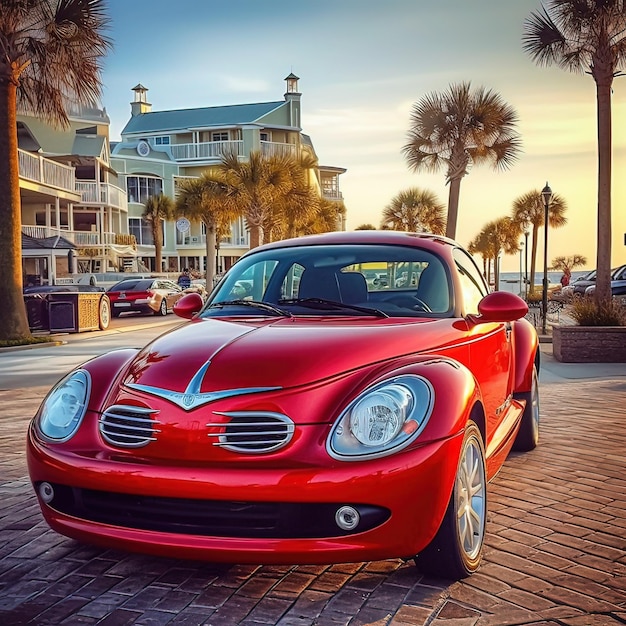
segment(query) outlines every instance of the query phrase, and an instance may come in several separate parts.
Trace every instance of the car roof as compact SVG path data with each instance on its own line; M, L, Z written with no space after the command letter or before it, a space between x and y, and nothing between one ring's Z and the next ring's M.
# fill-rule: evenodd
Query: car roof
M262 250L304 246L325 245L369 244L392 245L403 245L413 247L417 247L428 250L436 254L441 253L443 249L449 249L460 244L446 237L429 233L413 233L400 231L372 230L364 230L360 231L343 231L304 236L274 242L255 248L244 255L251 254Z
M125 279L115 284L108 289L109 292L122 291L133 291L145 290L151 287L155 280L151 278L149 279Z

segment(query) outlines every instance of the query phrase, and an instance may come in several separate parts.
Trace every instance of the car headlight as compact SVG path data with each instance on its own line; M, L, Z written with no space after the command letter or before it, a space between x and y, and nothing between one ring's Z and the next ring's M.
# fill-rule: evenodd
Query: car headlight
M405 375L381 383L360 394L345 410L334 425L327 442L327 452L334 458L341 460L358 460L389 455L409 445L422 431L431 415L434 399L434 392L430 383L424 378L414 375Z
M65 441L73 436L85 414L90 391L91 380L89 374L84 370L76 370L64 378L51 390L42 404L37 424L40 434L50 440L57 442Z

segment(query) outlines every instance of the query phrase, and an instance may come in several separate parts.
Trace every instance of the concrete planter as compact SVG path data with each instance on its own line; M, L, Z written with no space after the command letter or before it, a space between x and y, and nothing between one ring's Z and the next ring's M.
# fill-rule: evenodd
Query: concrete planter
M601 363L626 362L626 326L595 327L591 326L557 325L552 327L553 355L559 362L582 363L586 362Z

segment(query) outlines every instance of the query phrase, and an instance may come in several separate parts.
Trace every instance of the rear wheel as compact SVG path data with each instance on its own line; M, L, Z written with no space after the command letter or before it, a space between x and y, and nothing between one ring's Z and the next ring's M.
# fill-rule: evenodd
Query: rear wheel
M155 313L156 315L165 316L167 315L167 303L165 299L163 299L160 304L159 308Z
M467 426L462 444L454 487L442 524L433 540L415 559L416 565L423 573L438 577L455 580L467 577L477 569L482 558L486 521L487 499L487 487L484 446L480 430L474 422L470 421Z
M516 394L515 398L526 401L526 405L521 420L520 427L513 445L513 449L517 451L529 451L535 449L537 445L539 436L539 422L540 418L539 397L539 392L537 368L535 364L533 367L531 390L527 392Z

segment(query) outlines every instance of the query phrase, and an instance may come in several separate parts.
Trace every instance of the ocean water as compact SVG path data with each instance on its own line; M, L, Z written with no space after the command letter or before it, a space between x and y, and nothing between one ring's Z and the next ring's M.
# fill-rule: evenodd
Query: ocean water
M520 290L523 294L524 289L523 274L522 277L522 282L520 282L520 272L504 272L500 274L500 281L499 290L504 291L508 291L520 295ZM548 278L549 288L560 285L560 279L563 273L559 271L557 272L548 272ZM541 290L543 283L543 272L538 270L535 274L535 283ZM573 271L570 281L571 283L577 278L586 274L589 271Z

